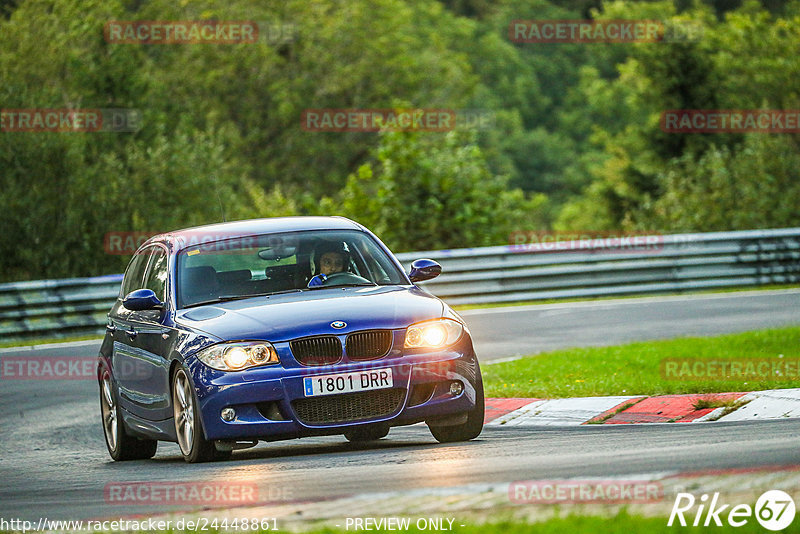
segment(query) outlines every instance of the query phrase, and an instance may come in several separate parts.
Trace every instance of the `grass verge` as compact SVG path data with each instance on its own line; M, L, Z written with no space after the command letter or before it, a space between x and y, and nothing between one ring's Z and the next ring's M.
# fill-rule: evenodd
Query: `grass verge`
M615 346L558 350L507 362L482 366L486 397L534 397L557 398L610 395L651 395L728 392L800 387L800 327L788 327L704 338L687 338L650 342L641 342ZM688 361L734 359L766 359L794 364L794 373L755 379L674 377L666 375L662 367L662 361L667 359Z

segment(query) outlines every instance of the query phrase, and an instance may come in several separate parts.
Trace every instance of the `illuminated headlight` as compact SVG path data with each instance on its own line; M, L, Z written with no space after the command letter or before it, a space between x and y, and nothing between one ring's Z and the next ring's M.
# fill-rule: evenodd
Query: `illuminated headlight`
M214 345L198 352L197 356L203 363L212 368L224 371L238 371L252 367L280 363L277 354L273 346L267 342L261 341L257 342L239 342Z
M453 344L460 338L464 330L464 326L460 323L451 319L444 318L411 325L406 331L405 344L405 348L442 348Z

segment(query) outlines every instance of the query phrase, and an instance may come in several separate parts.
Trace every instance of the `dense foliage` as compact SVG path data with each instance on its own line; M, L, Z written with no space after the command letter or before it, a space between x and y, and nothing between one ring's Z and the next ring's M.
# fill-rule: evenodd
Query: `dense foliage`
M140 110L142 128L135 132L0 132L0 273L3 281L121 272L128 257L107 254L102 245L107 232L155 232L222 220L297 214L343 214L369 226L397 251L503 244L513 230L619 230L696 231L792 226L800 223L800 155L796 134L669 134L658 127L664 109L800 109L800 2L667 0L648 2L584 0L349 0L258 2L251 0L210 1L14 0L0 2L0 98L2 109L49 108L124 108ZM627 44L526 44L509 40L510 21L579 18L689 21L703 29L700 40ZM325 108L419 108L472 109L492 113L491 127L443 132L317 132L300 127L303 110ZM109 20L254 20L274 29L257 43L150 45L107 42L102 29Z

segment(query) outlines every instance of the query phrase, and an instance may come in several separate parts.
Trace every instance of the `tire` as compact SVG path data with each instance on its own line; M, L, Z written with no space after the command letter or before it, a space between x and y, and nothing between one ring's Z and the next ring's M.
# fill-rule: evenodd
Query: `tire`
M173 376L172 385L172 395L174 422L179 447L185 461L189 463L198 463L231 458L231 451L217 451L213 442L205 439L201 421L196 393L187 373L183 367L179 367Z
M378 440L388 435L390 429L388 425L377 424L355 429L345 433L344 435L347 440L351 442L366 442Z
M484 419L484 390L480 371L478 371L478 380L476 386L476 404L474 408L468 412L467 422L461 424L450 426L437 426L428 424L429 429L434 438L441 443L446 443L472 440L478 436L482 431Z
M116 461L138 460L152 458L157 450L158 441L138 438L127 434L121 410L119 406L117 391L111 378L108 370L104 370L99 384L100 389L101 418L107 449L112 459Z

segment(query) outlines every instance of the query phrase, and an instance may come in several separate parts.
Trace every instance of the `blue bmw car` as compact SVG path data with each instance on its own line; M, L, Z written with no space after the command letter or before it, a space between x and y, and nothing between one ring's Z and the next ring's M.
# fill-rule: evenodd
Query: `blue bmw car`
M439 299L414 284L437 276L442 269L435 261L423 259L413 262L408 275L387 247L365 227L342 217L290 217L232 222L199 227L153 236L137 250L125 272L119 296L108 315L107 330L99 355L98 375L102 421L108 450L113 460L148 459L155 454L158 441L177 442L186 462L200 462L231 457L232 451L266 441L325 435L343 435L350 441L377 440L387 435L390 427L425 422L438 442L464 441L477 437L483 428L484 406L482 378L470 335L462 318Z

